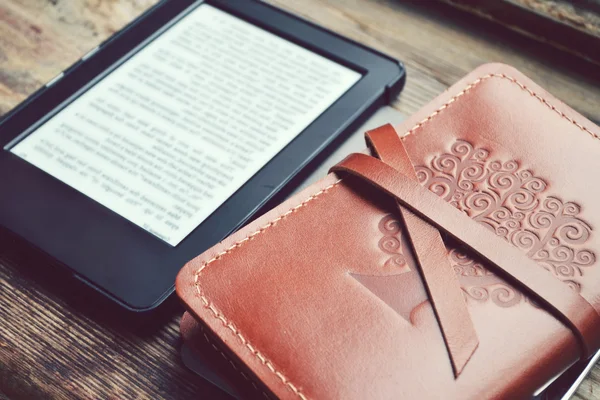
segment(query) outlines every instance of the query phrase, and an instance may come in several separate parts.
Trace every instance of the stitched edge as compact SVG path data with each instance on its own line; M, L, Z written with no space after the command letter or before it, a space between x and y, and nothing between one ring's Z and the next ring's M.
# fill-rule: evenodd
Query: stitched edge
M577 127L591 136L596 139L600 139L599 135L589 129L568 116L524 84L512 77L505 74L497 73L490 73L474 81L468 85L464 89L427 117L418 123L401 137L403 138L412 134L426 123L439 114L459 98L465 94L471 89L487 79L495 77L505 79L519 86L523 90L527 92L551 110Z
M252 345L232 323L227 320L224 316L204 295L200 286L199 278L206 267L241 246L288 216L305 206L310 202L341 183L343 179L339 180L310 196L304 201L255 231L243 239L235 243L209 260L202 263L201 267L194 273L194 285L198 295L204 304L204 307L211 311L214 317L219 320L238 337L241 343L249 349L252 354L276 376L280 379L282 383L302 400L308 400L306 396L284 375L273 366L272 362L256 349ZM498 78L505 79L517 85L551 110L595 139L600 140L600 136L568 116L524 84L512 77L502 73L491 73L477 79L469 84L460 92L454 96L424 119L417 123L400 138L404 138L412 134L447 108L462 96L485 80L492 78Z
M325 193L339 184L342 180L341 179L315 193L299 204L265 225L250 234L244 239L237 242L228 248L202 264L202 265L194 275L194 283L197 293L204 304L204 307L210 310L216 319L221 321L223 325L229 329L236 335L243 345L245 345L260 361L264 365L281 380L281 382L285 385L302 400L307 400L306 396L291 382L280 372L276 369L270 361L251 345L251 344L239 331L232 323L228 321L209 301L202 291L199 282L199 277L205 268L213 262L218 260L224 255L243 245L247 241L251 240L256 236L306 205L313 200Z
M228 362L234 370L238 373L247 381L252 384L253 388L258 392L262 392L262 394L267 400L271 400L268 394L264 391L260 390L254 381L249 378L244 372L240 370L232 360L212 341L208 336L203 326L200 323L199 327L202 334L208 344L213 348L215 352L219 353L224 359L224 360Z

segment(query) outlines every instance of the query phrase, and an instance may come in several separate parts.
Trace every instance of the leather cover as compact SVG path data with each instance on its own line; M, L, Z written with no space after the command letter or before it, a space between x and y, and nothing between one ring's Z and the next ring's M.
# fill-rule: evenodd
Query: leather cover
M579 359L598 349L598 313L600 309L600 235L596 231L600 224L600 186L595 184L595 172L600 170L600 129L511 67L493 63L478 68L401 125L395 127L415 173L382 157L366 164L390 166L368 170L351 158L333 172L187 264L177 277L177 291L197 325L186 316L186 332L201 326L247 379L259 380L259 392L285 399L436 399L527 398ZM455 273L477 341L474 352L452 352L443 333L455 329L450 307L442 307L443 289L432 293L424 264L438 258L438 234L442 235L448 267ZM420 214L435 201L412 208L410 187L421 196L425 188L445 201ZM421 238L432 241L432 255L415 243ZM406 225L403 206L421 218ZM486 227L483 241L471 232ZM460 368L453 368L452 353L457 355ZM479 254L477 241L483 242L486 254ZM434 213L445 221L427 220ZM194 342L202 335L187 335ZM459 218L445 218L459 211ZM539 287L541 295L530 291ZM453 227L452 221L464 221Z

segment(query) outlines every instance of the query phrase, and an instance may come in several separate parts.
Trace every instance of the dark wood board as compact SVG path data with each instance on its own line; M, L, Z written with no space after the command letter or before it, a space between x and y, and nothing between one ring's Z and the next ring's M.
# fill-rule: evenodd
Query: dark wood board
M600 64L600 0L446 0L440 0L444 2L509 28L566 52L570 53L596 64Z

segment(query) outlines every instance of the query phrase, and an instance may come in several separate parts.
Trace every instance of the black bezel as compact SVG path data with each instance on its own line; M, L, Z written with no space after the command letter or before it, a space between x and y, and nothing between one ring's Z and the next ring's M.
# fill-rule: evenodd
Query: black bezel
M124 218L6 150L8 144L158 30L197 1L193 0L163 0L101 45L93 54L77 62L62 73L61 77L44 86L4 117L0 125L0 183L3 193L0 197L0 224L43 251L71 270L78 278L128 309L138 311L150 310L157 306L172 293L176 274L184 264L240 227L270 198L320 152L337 137L360 124L371 112L395 98L404 84L405 72L401 63L264 3L252 0L231 2L226 0L209 0L205 2L362 73L363 77L347 92L298 136L176 247L172 247Z

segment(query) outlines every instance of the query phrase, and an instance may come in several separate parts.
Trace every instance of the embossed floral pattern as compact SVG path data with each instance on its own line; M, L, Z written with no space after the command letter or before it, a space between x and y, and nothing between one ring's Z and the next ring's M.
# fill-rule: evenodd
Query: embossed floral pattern
M529 301L529 299L489 271L480 263L472 259L464 253L456 248L452 248L449 252L449 256L455 272L458 276L464 293L473 300L484 302L490 300L501 307L510 307L517 304L522 301Z
M575 290L580 291L582 277L586 268L594 264L597 258L592 251L583 247L591 235L592 230L589 224L580 218L581 208L577 203L563 201L558 197L544 194L548 188L547 182L527 169L522 169L516 160L503 161L489 160L489 151L475 147L467 141L458 140L450 147L450 152L434 157L428 165L416 167L417 177L423 185L510 243L523 250L526 254ZM484 268L482 264L472 260L457 249L451 249L449 253L450 260L463 285L464 291L470 298L481 301L493 300L498 305L508 307L521 301L524 297L499 278Z
M385 235L378 241L379 248L385 253L390 255L384 265L384 267L390 268L395 266L400 267L406 266L406 259L403 253L403 248L401 238L401 224L393 215L389 214L381 219L379 223L379 231Z

